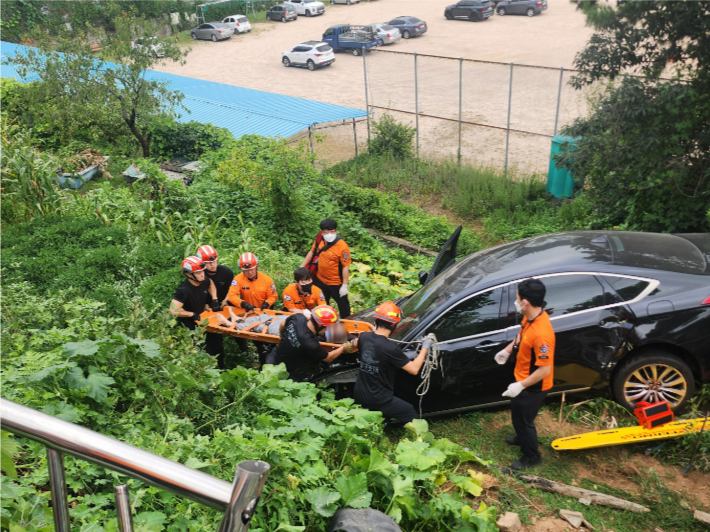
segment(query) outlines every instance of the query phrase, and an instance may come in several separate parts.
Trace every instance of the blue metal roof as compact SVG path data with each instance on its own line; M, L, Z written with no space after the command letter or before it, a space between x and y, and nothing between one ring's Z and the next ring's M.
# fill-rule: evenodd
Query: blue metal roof
M176 109L181 115L179 120L185 122L193 120L226 128L237 138L247 134L288 137L306 129L313 124L353 119L367 116L364 110L336 105L214 82L150 70L146 72L146 79L158 79L167 81L170 89L181 91L185 95L182 103L191 113ZM24 46L6 42L0 42L0 52L3 57L21 52ZM12 77L20 79L14 66L3 64L0 68L0 75L7 78Z

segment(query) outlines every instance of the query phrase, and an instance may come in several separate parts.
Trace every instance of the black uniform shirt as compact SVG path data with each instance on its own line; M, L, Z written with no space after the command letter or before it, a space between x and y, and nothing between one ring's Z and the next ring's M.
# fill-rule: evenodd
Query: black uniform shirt
M324 360L329 355L326 351L320 344L313 333L308 327L308 319L304 315L299 313L288 317L285 322L285 327L279 343L276 348L276 354L278 362L283 362L290 373L303 365Z
M354 396L356 401L362 404L374 405L386 403L394 397L394 384L397 371L411 361L396 344L384 336L370 332L359 335L358 348L360 352L360 368L354 390Z
M212 280L215 285L217 293L217 298L221 304L226 299L231 283L234 278L234 274L230 268L222 265L217 265L217 271L213 274L206 270L206 279Z
M206 279L197 286L190 283L186 278L178 287L173 298L176 301L183 303L183 309L191 312L202 313L205 309L205 305L211 302L211 298L209 292L210 280ZM179 317L178 321L189 328L195 330L195 320L191 317Z

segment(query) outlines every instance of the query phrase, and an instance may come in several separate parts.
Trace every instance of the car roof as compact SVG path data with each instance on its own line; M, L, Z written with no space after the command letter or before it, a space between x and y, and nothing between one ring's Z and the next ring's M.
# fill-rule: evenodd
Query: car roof
M621 272L653 275L654 270L690 274L710 274L710 269L702 250L690 238L667 234L618 231L575 231L543 235L500 245L475 253L457 262L443 273L448 277L455 276L456 292L484 283L503 282L546 273L577 271ZM706 245L710 248L710 234Z
M310 45L313 46L321 44L325 44L321 41L307 41L300 44L306 45Z

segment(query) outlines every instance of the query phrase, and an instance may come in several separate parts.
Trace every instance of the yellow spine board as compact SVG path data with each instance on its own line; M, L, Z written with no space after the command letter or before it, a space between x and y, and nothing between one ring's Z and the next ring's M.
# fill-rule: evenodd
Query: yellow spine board
M704 417L688 420L678 420L653 429L646 429L639 426L597 431L557 439L552 442L552 447L556 450L576 450L611 446L679 437L687 434L699 432L702 428ZM710 431L710 426L705 428Z

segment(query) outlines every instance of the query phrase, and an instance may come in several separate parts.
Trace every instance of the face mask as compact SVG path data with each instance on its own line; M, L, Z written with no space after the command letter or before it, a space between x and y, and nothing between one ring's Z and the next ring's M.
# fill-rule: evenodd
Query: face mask
M303 285L299 285L301 291L306 294L311 294L312 288L312 283L308 283L310 284Z
M513 302L517 313L522 313L522 308L520 304L519 304L517 300Z
M333 233L331 234L327 234L323 235L323 237L326 242L330 243L334 241L337 235L337 233Z

